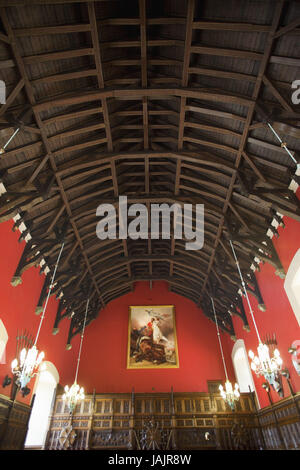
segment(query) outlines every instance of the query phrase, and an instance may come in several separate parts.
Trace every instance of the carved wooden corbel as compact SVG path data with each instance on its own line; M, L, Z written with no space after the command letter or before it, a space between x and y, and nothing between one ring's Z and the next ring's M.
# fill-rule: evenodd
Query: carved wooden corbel
M21 211L25 211L31 208L43 200L41 196L35 191L29 191L24 193L6 192L0 196L0 223L9 220L15 216Z
M48 274L45 278L44 282L40 295L35 311L36 315L39 315L43 310L43 304L47 296L47 292L50 284L51 278L50 280L50 275L48 272Z
M59 333L59 324L61 320L67 316L68 316L69 312L69 307L66 308L66 302L64 298L63 298L61 299L60 299L56 315L55 321L53 327L52 334L55 335ZM61 313L64 311L65 309L65 313Z
M257 281L256 277L254 273L248 273L246 277L248 288L247 290L257 299L258 303L258 308L262 311L266 311L266 307L264 303L262 295Z
M237 295L230 307L229 312L233 314L238 316L243 322L243 327L246 331L250 331L250 329L245 311L243 303L242 298L241 296Z
M20 275L21 270L26 262L27 259L32 248L33 243L31 242L25 245L24 249L22 254L15 272L13 278L12 276L11 284L12 286L16 286L22 283L21 274Z

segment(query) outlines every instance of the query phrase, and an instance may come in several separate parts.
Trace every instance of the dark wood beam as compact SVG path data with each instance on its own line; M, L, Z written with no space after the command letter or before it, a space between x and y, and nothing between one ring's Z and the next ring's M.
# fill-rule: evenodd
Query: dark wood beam
M49 160L53 172L56 173L57 169L45 129L42 121L38 113L34 108L36 103L32 86L29 80L25 64L24 58L22 58L18 48L16 38L8 20L7 14L4 8L0 8L0 12L2 21L8 37L10 38L11 46L16 63L21 77L24 81L26 93L30 104L32 108L36 123L41 132L42 143L46 150L46 154L50 156ZM60 176L55 175L60 192L62 200L66 208L66 212L70 218L72 213L64 191ZM84 248L80 239L80 236L74 221L70 221L77 238L92 279L94 279L87 256L84 252ZM101 295L98 286L94 280L94 286L101 300Z
M284 7L284 0L280 0L276 5L272 22L272 25L267 37L264 52L261 58L259 70L256 83L252 95L252 105L249 106L242 136L236 158L235 167L238 169L247 141L249 130L255 110L255 103L259 95L263 80L263 77L265 73L273 46L274 38L274 34L276 31L280 22L280 18ZM236 172L232 177L231 183L228 190L226 200L223 209L223 216L220 221L217 238L216 237L215 247L208 267L207 276L202 288L200 298L203 294L205 290L211 268L212 268L217 247L222 234L223 226L225 219L224 217L227 211L236 179Z

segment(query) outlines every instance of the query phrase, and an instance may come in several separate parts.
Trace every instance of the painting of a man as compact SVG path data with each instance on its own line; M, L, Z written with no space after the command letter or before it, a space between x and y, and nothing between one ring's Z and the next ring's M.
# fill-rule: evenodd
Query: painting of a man
M174 307L170 306L130 306L129 331L129 338L127 364L127 368L170 368L179 366L178 359Z

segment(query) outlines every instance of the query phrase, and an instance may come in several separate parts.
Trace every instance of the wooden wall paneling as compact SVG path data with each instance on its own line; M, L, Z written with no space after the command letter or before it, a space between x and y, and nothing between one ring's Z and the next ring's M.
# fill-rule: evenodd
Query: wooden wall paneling
M3 395L0 395L0 450L22 450L23 448L27 432L28 423L31 411L31 407L11 399Z
M159 430L163 429L165 442L169 439L169 449L222 449L226 450L243 449L300 449L299 431L300 423L294 400L300 400L300 394L281 400L274 409L268 408L256 411L250 392L241 394L240 404L234 413L225 404L217 393L178 393L126 394L102 394L88 395L75 411L73 418L73 427L77 435L73 449L138 449L143 428L153 417L155 424L159 423ZM58 395L56 401L46 448L51 449L60 449L58 441L61 430L69 420L68 411L62 402L62 397ZM274 417L275 412L280 430L279 434ZM260 421L265 445L263 441L259 426ZM280 438L280 434L284 440L284 445ZM208 432L210 439L206 438Z

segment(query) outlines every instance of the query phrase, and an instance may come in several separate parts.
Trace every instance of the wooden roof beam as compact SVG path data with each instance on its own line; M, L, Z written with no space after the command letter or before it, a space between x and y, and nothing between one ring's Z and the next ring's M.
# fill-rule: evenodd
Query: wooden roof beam
M271 29L267 37L264 53L261 56L261 60L257 79L252 96L252 104L248 109L246 121L244 126L243 135L240 141L239 149L236 158L235 167L238 169L247 141L249 130L255 109L255 103L258 97L267 65L271 54L274 40L274 36L279 24L284 5L284 0L280 0L276 5L273 17ZM224 215L220 221L217 238L216 239L215 248L208 267L207 276L202 288L201 295L203 295L208 279L211 268L212 268L217 247L222 234L222 230L225 219L224 217L229 206L229 202L232 194L236 178L236 173L232 176L232 180L227 195L223 210Z
M98 85L99 89L104 89L104 81L102 64L101 59L101 54L97 23L94 3L90 2L92 3L88 3L88 12L91 29L92 41L96 67L97 73ZM113 150L113 145L111 133L111 129L109 116L107 102L103 96L102 102L103 116L105 126L107 147L109 152Z
M193 21L193 29L219 31L232 31L255 32L269 32L271 28L269 25L264 25L247 23L235 22L229 23L231 22L222 22L200 21Z
M7 14L4 8L1 8L0 11L3 24L7 34L10 39L13 53L20 75L24 81L26 93L30 104L33 110L33 112L37 125L41 132L42 142L45 148L46 153L50 155L49 160L51 164L52 171L55 173L57 169L54 159L42 121L37 111L34 109L36 102L31 84L29 80L25 66L25 62L19 51L14 33L7 18ZM77 229L75 223L71 220L71 224L78 240L86 263L89 269L90 274L100 299L103 301L98 287L95 281L87 258L84 252L84 249ZM70 207L65 195L60 178L56 174L56 178L62 199L66 209L66 213L70 216L72 215Z
M172 88L168 87L161 87L159 88L135 89L103 89L90 92L85 92L79 95L68 95L61 97L52 97L52 99L47 101L37 103L33 106L34 110L40 112L56 107L65 106L69 106L77 104L88 103L106 98L110 98L132 100L137 100L142 99L143 96L147 96L152 99L156 98L160 99L168 97L184 97L215 102L234 103L248 107L254 103L250 98L232 93L227 93L222 90L202 89L196 90L193 88L184 88L176 87Z
M92 29L89 23L82 23L80 24L71 24L50 26L36 27L22 28L18 28L14 29L14 33L16 37L26 37L30 36L33 37L38 36L53 35L75 33L84 32L88 32Z

